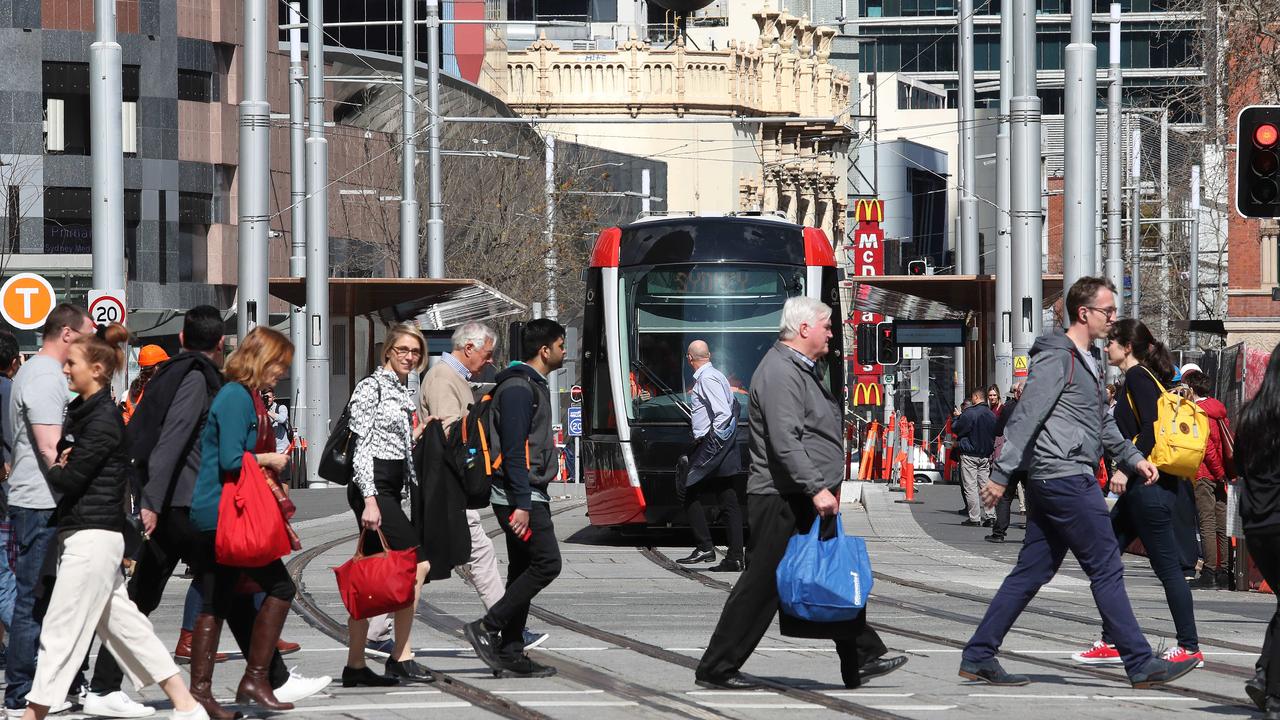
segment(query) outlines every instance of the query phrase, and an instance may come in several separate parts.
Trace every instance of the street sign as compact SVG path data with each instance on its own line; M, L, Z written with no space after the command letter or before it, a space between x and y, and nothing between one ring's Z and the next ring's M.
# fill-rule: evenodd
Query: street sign
M24 272L10 277L0 288L0 314L6 322L17 329L34 330L43 326L48 316L56 305L56 299L53 288L49 281L37 274Z
M1014 356L1014 362L1013 373L1014 377L1026 377L1028 373L1028 356L1022 355Z
M118 323L125 324L126 310L124 290L92 290L88 293L89 313L94 325L106 325L112 323Z
M583 390L581 386L574 384L570 390L570 398L572 403L579 404L583 401Z
M580 405L572 405L566 409L568 414L567 435L570 437L581 437L583 433L582 408Z

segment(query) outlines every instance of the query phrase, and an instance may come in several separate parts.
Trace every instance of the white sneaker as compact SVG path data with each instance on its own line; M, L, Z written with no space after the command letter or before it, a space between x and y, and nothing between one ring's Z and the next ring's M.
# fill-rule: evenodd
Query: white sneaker
M48 714L51 715L65 712L71 709L74 705L69 701L65 700L60 703L54 705L49 708ZM20 713L19 717L21 717Z
M294 703L318 693L330 684L333 679L329 676L322 676L314 678L308 678L297 673L295 668L291 668L289 678L282 686L274 690L274 694L277 700L284 703Z
M182 711L174 710L171 717L175 720L210 720L209 716L203 707L197 703L193 709L188 711Z
M137 718L151 716L156 712L155 708L144 705L132 699L123 691L115 691L107 694L88 692L81 695L82 710L85 714L111 718Z

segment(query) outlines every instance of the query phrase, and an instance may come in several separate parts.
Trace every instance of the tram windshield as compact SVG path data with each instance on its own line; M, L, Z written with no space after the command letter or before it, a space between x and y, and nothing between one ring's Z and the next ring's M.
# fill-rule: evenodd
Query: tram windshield
M620 292L622 368L631 377L627 415L635 423L688 423L689 392L693 386L693 373L686 361L687 346L694 340L704 340L711 349L713 364L727 377L738 402L741 421L746 422L750 380L760 360L777 339L782 307L788 297L805 293L805 268L781 265L715 263L670 265L623 269L620 279Z

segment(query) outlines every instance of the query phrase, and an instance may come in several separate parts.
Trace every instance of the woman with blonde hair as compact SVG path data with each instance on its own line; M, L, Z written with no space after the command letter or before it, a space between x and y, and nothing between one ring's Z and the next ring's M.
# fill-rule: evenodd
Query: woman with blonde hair
M23 720L42 720L52 707L63 702L95 633L138 688L156 682L175 705L174 717L183 720L207 720L208 716L187 689L179 670L147 620L129 598L119 569L124 555L129 460L125 448L123 419L110 394L110 378L124 363L123 343L129 339L128 330L115 323L74 339L63 370L78 397L68 406L57 462L48 470L47 481L58 498L53 520L57 527L56 552L59 581L54 585L45 614L35 674Z
M197 616L192 641L192 693L214 719L230 720L236 715L220 707L211 692L213 662L223 622L235 603L236 586L242 574L259 586L266 596L255 618L243 676L236 692L236 703L255 703L269 710L290 710L294 705L276 699L268 673L276 653L277 642L297 589L280 559L258 568L227 567L216 563L214 552L223 484L237 481L245 452L251 452L267 473L279 473L288 464L287 456L276 452L275 441L260 392L273 386L289 368L294 349L285 335L261 325L249 332L224 365L226 383L212 401L201 439L201 463L193 494L190 517L201 537L193 543L203 560L193 570L201 575L205 597L201 613Z
M348 499L360 529L381 530L391 550L417 549L417 573L413 603L393 613L394 647L386 663L386 674L380 675L366 667L364 653L369 621L349 618L348 658L342 674L343 687L382 687L405 682L433 682L434 676L414 660L409 640L415 610L430 564L419 542L420 535L402 509L403 495L417 484L413 466L413 446L427 422L427 418L414 419L417 404L406 383L410 374L425 369L427 344L421 332L414 325L402 324L390 328L383 345L383 364L358 383L350 401L350 430L358 437L353 457L353 478L347 490ZM371 533L363 538L365 554L381 552L379 537Z

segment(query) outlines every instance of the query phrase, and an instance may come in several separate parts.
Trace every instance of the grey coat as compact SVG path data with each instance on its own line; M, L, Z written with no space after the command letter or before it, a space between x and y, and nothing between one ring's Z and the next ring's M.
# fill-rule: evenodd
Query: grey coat
M1025 469L1032 480L1041 480L1095 474L1104 449L1125 472L1132 473L1143 456L1119 431L1112 416L1107 411L1105 385L1093 372L1074 342L1060 330L1037 339L1030 352L1031 363L1025 387L1004 431L1004 442L992 470L991 480L1007 486L1011 473Z
M802 494L812 497L824 489L833 489L841 483L844 474L842 432L843 421L839 405L815 369L810 369L791 348L778 341L765 355L752 376L749 399L750 459L747 487L748 494Z

